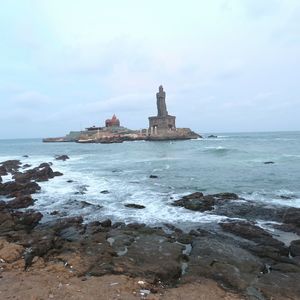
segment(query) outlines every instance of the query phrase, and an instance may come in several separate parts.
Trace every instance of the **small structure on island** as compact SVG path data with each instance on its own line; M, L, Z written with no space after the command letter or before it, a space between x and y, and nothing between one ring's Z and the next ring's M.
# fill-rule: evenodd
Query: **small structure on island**
M105 126L108 127L120 127L120 122L118 118L117 118L115 114L114 114L111 119L107 119L105 122Z
M169 115L167 110L166 103L165 98L166 100L166 94L164 90L162 84L161 86L160 84L158 93L156 93L157 105L157 116L155 116L149 117L149 131L151 135L156 134L163 134L169 131L175 131L176 129L175 121L176 117L174 116Z

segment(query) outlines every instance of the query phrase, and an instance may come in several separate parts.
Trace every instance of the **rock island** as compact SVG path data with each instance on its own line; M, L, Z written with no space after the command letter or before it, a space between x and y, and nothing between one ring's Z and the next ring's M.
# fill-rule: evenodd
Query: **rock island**
M188 128L176 128L176 117L168 114L166 103L166 94L161 84L157 93L156 92L157 116L153 116L149 117L149 126L147 129L137 130L132 130L121 126L120 121L114 113L111 119L106 119L104 127L98 127L94 126L86 128L84 131L72 131L64 137L50 138L43 139L43 142L67 142L90 143L120 143L124 141L146 140L151 141L178 140L184 140L201 138L201 136Z

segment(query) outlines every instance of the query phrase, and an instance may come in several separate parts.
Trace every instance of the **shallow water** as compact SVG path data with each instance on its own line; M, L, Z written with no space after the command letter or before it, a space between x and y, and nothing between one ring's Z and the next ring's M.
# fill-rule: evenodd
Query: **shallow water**
M53 170L63 172L64 176L54 178L48 182L40 183L42 190L33 197L38 200L35 205L45 216L45 220L50 218L49 212L58 210L69 216L81 214L88 220L97 220L109 217L114 221L139 222L150 224L172 223L178 225L217 221L224 218L210 213L191 212L183 208L170 206L171 202L183 195L197 191L207 193L226 192L235 192L247 199L285 206L300 207L300 132L286 132L284 133L256 133L222 134L217 138L170 142L125 142L121 144L42 143L41 139L27 140L0 140L0 161L11 159L19 159L23 162L35 166L42 162L53 162ZM64 162L54 160L54 154L67 154L71 159ZM123 207L129 203L145 205L145 209L139 210ZM79 202L83 200L96 205L82 208ZM85 194L75 194L85 186L87 190ZM157 175L159 179L149 179L150 174ZM274 164L265 165L265 161L273 161ZM101 194L102 190L108 190L109 194ZM68 184L66 180L74 180ZM30 156L24 159L25 154Z

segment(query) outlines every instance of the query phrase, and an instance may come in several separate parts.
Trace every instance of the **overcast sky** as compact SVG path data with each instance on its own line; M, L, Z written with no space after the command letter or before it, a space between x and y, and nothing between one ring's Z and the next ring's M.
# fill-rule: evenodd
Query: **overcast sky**
M177 116L177 127L190 127L200 133L207 132L300 130L300 0L130 0L8 0L1 3L0 16L0 106L0 138L61 136L70 131L93 125L103 125L105 120L114 113L119 117L122 125L134 129L147 128L149 116L157 114L155 93L161 83L166 88L168 112Z

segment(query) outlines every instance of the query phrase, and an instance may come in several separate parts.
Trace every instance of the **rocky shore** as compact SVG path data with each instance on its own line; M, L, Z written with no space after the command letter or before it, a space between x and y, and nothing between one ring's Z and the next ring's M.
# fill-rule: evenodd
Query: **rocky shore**
M78 211L78 217L55 218L49 222L41 222L43 215L39 212L29 208L35 203L34 195L40 191L39 182L46 181L63 174L52 169L51 163L44 163L32 168L24 165L18 159L0 163L0 194L3 198L0 203L0 298L35 299L221 299L300 299L300 209L260 204L244 199L233 193L224 193L209 195L197 192L174 201L172 205L189 210L216 214L225 217L219 223L203 225L186 232L166 222L163 226L149 227L144 224L113 223L108 218L86 224ZM9 174L12 180L3 182L2 177ZM132 203L130 209L143 209ZM24 287L16 286L21 279ZM66 155L55 159L67 159Z

